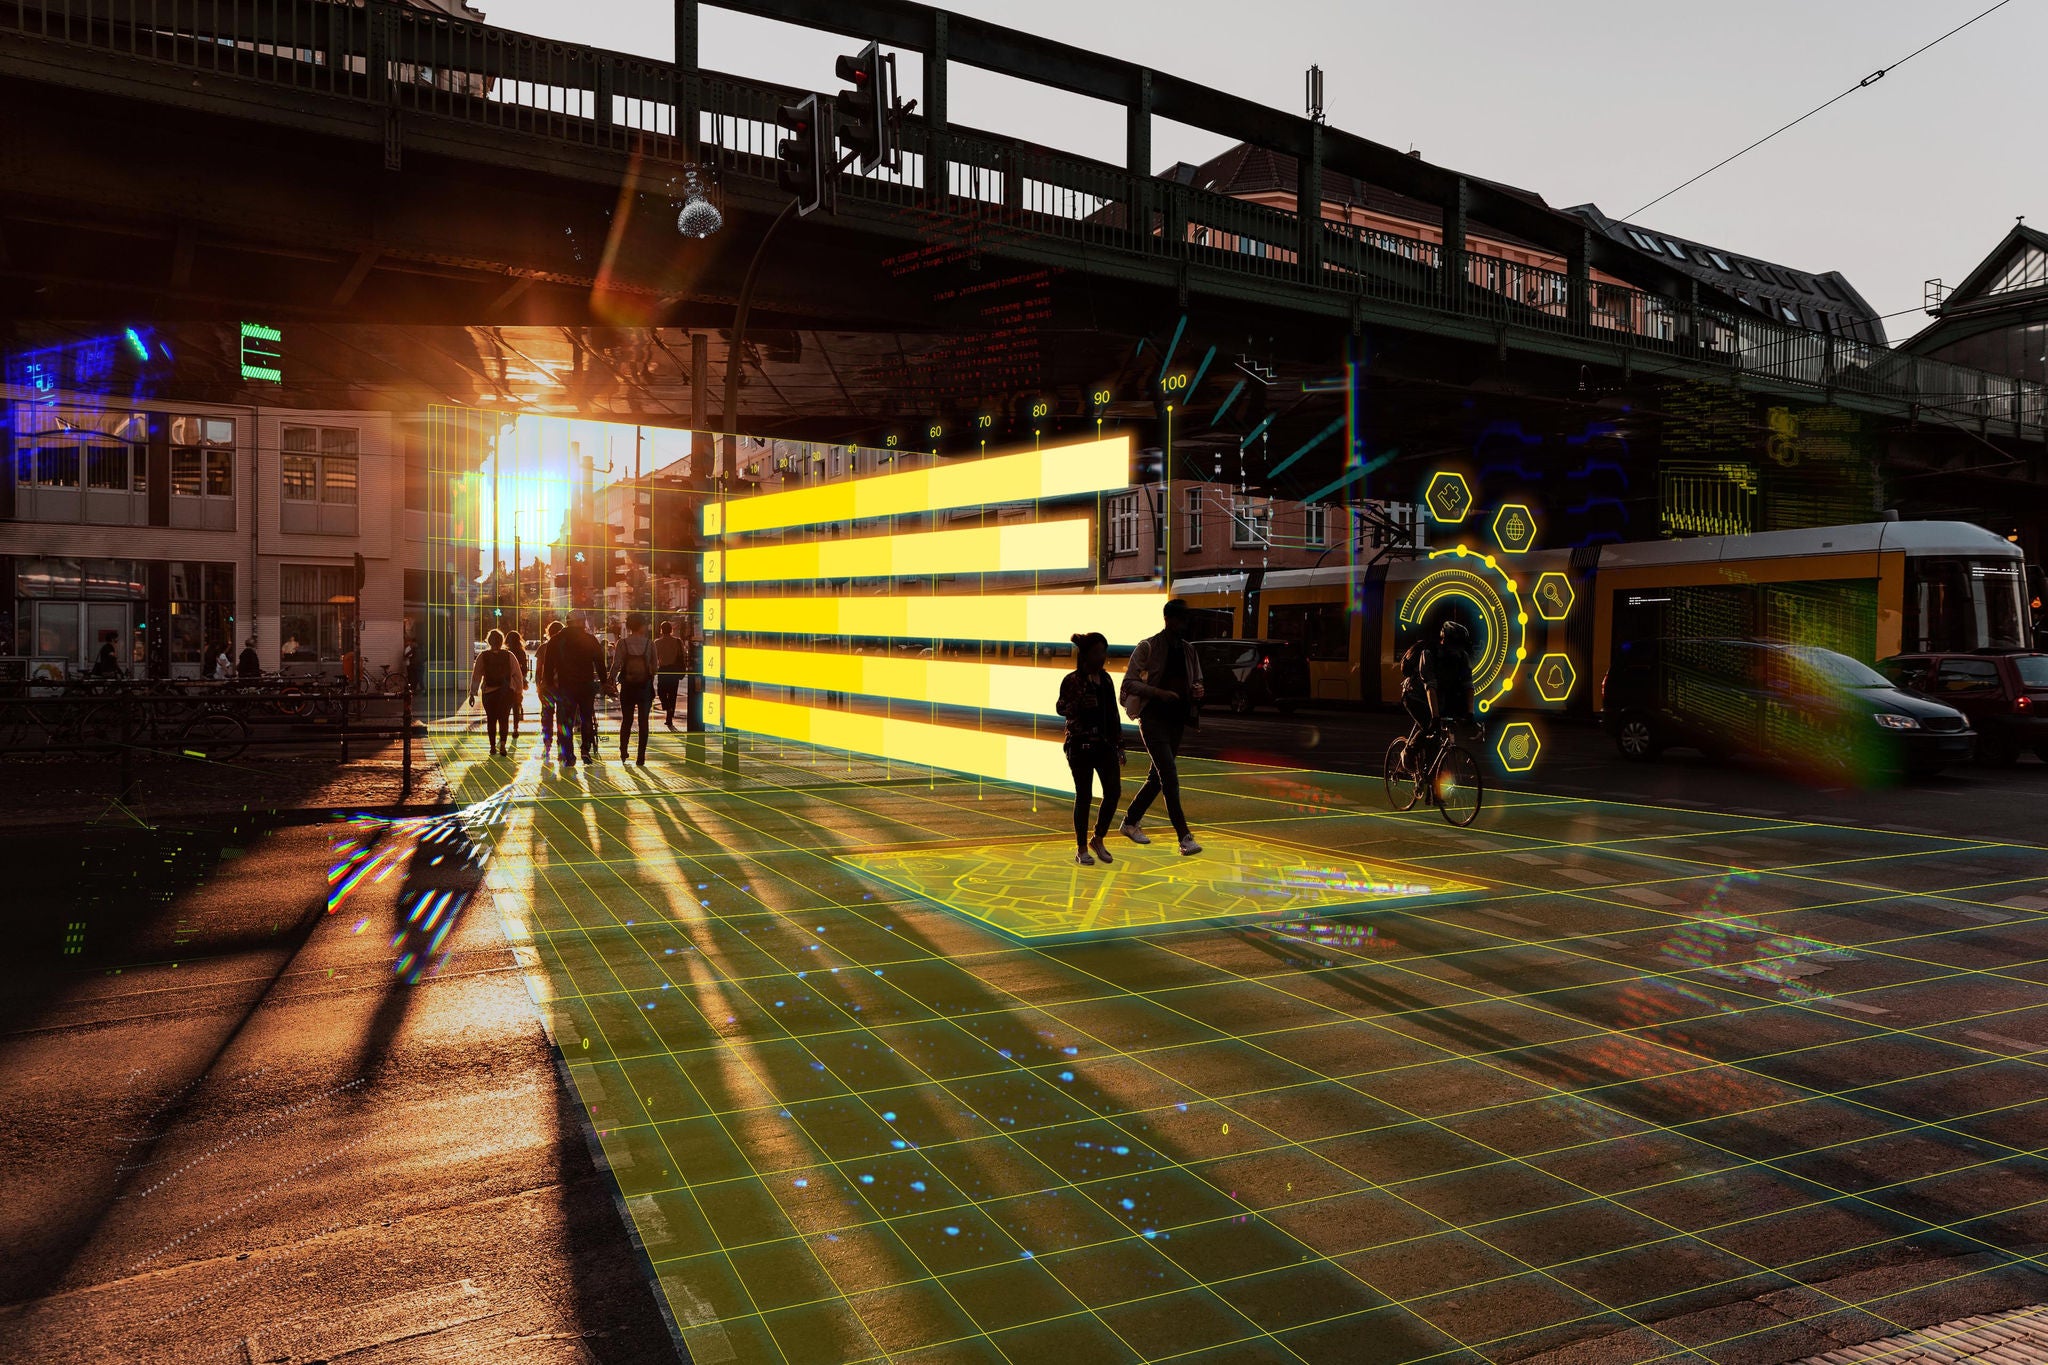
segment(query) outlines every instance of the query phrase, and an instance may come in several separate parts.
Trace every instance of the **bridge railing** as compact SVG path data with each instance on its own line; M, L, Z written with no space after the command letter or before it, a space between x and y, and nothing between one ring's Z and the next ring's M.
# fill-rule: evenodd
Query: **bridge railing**
M938 133L916 118L905 125L903 169L837 177L841 200L890 210L984 245L1065 242L1173 262L1216 275L1281 284L1668 354L1686 364L1824 393L1842 391L1895 401L1936 419L1974 426L1997 421L2048 436L2048 406L2042 386L1600 280L1583 279L1482 251L1451 252L1431 241L1326 218L1316 229L1317 263L1304 263L1302 225L1296 213L963 128ZM0 0L0 39L85 47L145 63L349 99L403 115L489 127L565 146L628 152L653 171L693 159L717 159L728 175L774 180L778 107L801 91L529 35L381 0Z

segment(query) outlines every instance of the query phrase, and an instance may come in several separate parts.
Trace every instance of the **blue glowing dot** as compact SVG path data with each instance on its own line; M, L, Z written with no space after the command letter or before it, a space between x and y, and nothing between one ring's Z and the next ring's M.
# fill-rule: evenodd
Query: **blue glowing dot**
M708 889L708 883L698 883L696 885L698 890L703 890Z
M805 979L807 973L800 971L798 974L798 979L800 980Z
M893 1139L891 1144L893 1148L900 1149L904 1149L907 1145L905 1141L901 1139Z
M1027 1249L1021 1252L1021 1259L1034 1259L1034 1253Z
M1074 1056L1078 1056L1078 1048L1074 1046L1069 1046L1062 1049L1065 1055Z
M1142 1235L1147 1239L1156 1239L1158 1235L1157 1231L1152 1229L1145 1229Z
M1012 1053L1006 1049L1000 1049L998 1055L1005 1059L1009 1059L1012 1057Z
M1188 1111L1188 1105L1184 1102L1177 1104L1178 1111L1184 1113Z
M1059 1079L1064 1082L1071 1083L1075 1080L1075 1074L1070 1070L1059 1073Z
M823 1063L819 1061L813 1061L811 1064L812 1069L819 1071L823 1071L825 1067Z
M956 1226L949 1225L943 1228L944 1233L949 1236L958 1236L961 1230Z
M652 1002L648 1002L644 1007L645 1009L650 1011L655 1008L655 1004Z
M894 1122L897 1118L897 1114L893 1111L885 1111L880 1115L884 1122Z
M806 1188L808 1185L808 1180L805 1178L796 1178L793 1184L798 1188Z
M1112 1148L1113 1153L1119 1155L1128 1155L1130 1151L1130 1147L1123 1145L1119 1145Z
M874 974L879 977L884 975L883 969L874 969Z
M916 1192L924 1192L926 1189L926 1183L921 1180L911 1182L910 1188Z
M774 1007L779 1008L784 1007L785 1002L780 1000L774 1001Z
M675 948L668 948L664 950L666 955L671 955L675 952Z
M1135 1206L1134 1201L1128 1197L1120 1201L1120 1206L1126 1210L1134 1210Z
M862 1174L859 1178L861 1184L873 1184L875 1177L871 1174Z

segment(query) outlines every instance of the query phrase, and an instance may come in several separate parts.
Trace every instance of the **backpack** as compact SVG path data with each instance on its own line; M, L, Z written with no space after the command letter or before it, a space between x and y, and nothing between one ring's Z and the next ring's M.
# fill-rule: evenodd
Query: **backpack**
M658 636L655 641L656 657L656 666L663 671L673 671L679 668L682 660L682 642L677 636Z
M483 667L482 676L486 689L495 690L509 686L512 678L512 657L508 650L500 648L486 651L482 657Z
M649 654L648 643L644 637L629 637L621 642L621 678L624 685L639 686L649 681L652 675ZM638 643L639 649L633 648Z

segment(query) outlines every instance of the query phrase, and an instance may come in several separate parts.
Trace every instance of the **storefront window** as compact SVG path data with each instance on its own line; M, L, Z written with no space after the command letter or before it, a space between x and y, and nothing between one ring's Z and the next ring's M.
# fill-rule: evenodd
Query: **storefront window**
M169 567L169 659L171 663L204 664L210 662L210 652L224 645L233 653L235 627L234 565L171 560Z
M354 606L353 572L348 566L291 565L280 565L280 657L286 662L339 662L344 652L346 623L352 618Z

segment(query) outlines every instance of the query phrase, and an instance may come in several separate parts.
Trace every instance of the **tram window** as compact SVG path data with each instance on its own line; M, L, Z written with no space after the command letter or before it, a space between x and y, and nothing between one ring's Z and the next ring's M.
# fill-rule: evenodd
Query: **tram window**
M1904 644L1913 651L1969 653L2024 649L2026 617L2020 566L2014 561L1985 561L1956 556L1909 557L1907 571Z
M1336 603L1310 603L1306 604L1272 604L1267 608L1267 635L1272 639L1290 641L1301 645L1310 660L1317 661L1341 661L1349 658L1348 615L1344 605Z

